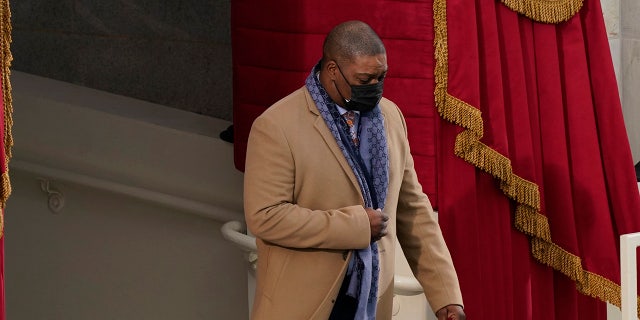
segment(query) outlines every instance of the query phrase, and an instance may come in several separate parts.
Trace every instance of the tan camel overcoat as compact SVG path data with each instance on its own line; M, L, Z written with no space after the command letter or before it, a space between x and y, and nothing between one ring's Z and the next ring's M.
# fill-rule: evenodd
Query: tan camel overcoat
M359 186L353 173L307 90L304 86L268 108L253 124L248 143L244 183L245 218L249 229L257 238L258 255L256 292L251 319L274 320L328 319L346 271L353 250L368 247L370 240L370 226ZM391 319L392 309L395 241L396 235L415 276L420 283L433 310L437 310L448 304L462 304L462 298L452 261L429 201L418 182L409 148L405 121L398 107L383 97L381 104L389 151L389 181L385 212L389 215L388 234L379 241L380 263L379 292L377 319Z

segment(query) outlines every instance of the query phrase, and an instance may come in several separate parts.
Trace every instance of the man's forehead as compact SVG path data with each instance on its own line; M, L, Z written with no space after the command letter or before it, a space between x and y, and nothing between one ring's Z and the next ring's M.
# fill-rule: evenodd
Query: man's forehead
M386 54L378 54L380 55L366 56L357 56L351 61L350 66L354 68L354 72L359 73L369 73L372 71L378 72L382 71L386 71L388 67L387 63Z
M373 60L382 60L386 61L387 57L388 56L384 53L379 53L381 54L375 54L371 55L367 54L359 54L352 56L351 61L353 62Z

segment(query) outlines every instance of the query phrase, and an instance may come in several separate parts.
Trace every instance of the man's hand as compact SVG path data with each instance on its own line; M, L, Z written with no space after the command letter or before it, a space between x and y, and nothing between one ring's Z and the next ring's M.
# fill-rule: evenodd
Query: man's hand
M466 316L464 312L462 307L459 305L447 305L436 312L437 319L440 320L454 319L457 320L465 320Z
M365 208L369 219L371 231L371 241L374 242L379 240L387 234L387 221L389 220L389 216L383 212L379 209Z

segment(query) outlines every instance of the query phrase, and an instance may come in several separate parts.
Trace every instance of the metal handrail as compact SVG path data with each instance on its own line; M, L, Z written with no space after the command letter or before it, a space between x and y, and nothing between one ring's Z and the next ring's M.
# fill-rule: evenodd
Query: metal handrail
M165 193L154 191L149 189L121 183L83 174L62 169L45 166L30 162L17 159L13 159L10 163L10 168L61 181L69 182L102 190L158 204L185 212L213 219L219 221L227 221L238 218L242 214L232 210L218 206Z
M245 224L239 221L230 221L222 225L221 231L223 236L227 240L232 242L246 252L256 252L257 248L254 237L247 235L247 230Z

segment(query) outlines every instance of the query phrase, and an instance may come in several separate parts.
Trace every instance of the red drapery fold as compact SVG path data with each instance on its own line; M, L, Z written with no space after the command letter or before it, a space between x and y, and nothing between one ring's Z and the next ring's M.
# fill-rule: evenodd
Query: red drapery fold
M440 201L440 220L458 270L468 313L479 319L503 318L518 319L606 319L606 308L602 300L620 305L618 242L620 234L640 231L640 204L629 147L622 119L618 92L600 6L598 0L586 0L580 12L567 21L559 24L542 24L518 14L497 1L487 0L473 2L436 0L434 6L436 33L436 104L444 120L439 123L438 174Z

